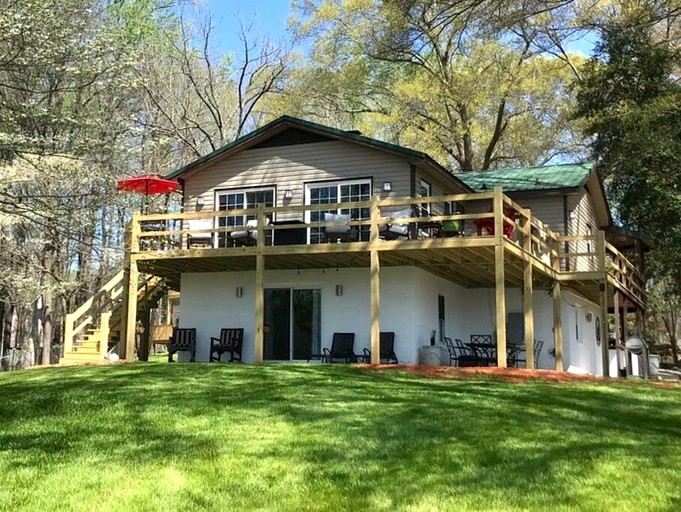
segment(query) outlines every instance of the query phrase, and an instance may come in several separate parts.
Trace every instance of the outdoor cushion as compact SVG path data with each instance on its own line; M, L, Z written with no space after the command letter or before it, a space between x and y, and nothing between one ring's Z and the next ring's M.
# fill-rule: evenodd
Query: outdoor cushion
M230 235L232 239L240 240L246 238L251 238L257 241L257 219L251 219L246 222L245 226L246 230L240 230L231 232ZM269 225L269 218L265 218L265 225Z
M188 221L188 229L191 231L197 231L208 230L213 228L213 219L192 219ZM210 239L213 235L210 233L190 233L191 239Z
M340 214L324 213L324 222L349 222L351 218L350 214ZM345 234L351 231L350 226L329 226L325 228L327 234Z

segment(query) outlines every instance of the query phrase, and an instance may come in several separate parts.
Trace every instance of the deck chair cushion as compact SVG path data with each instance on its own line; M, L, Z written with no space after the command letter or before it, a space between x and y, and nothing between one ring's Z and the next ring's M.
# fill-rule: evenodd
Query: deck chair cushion
M324 222L349 222L351 218L350 214L340 214L324 213ZM341 234L339 235L347 234L351 232L351 226L330 226L325 228L327 234Z

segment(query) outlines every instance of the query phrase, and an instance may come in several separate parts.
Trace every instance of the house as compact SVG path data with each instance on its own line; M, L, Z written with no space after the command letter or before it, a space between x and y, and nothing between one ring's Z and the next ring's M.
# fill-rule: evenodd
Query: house
M159 215L133 216L128 236L125 276L108 287L125 300L115 320L121 332L120 353L132 358L139 305L143 295L138 275L160 280L181 292L179 326L197 328L197 361L208 361L210 336L218 336L222 327L241 327L245 333L243 359L250 362L307 360L329 345L334 332L354 332L356 354L371 348L373 362L378 362L379 332L395 332L395 353L402 363L418 363L422 347L449 338L469 341L472 335L485 335L496 345L497 365L507 366L512 347L524 346L528 366L553 369L612 376L626 366L619 344L608 350L608 315L614 314L617 339L626 338L627 315L639 315L646 308L642 273L605 236L612 223L602 184L590 165L569 165L460 174L453 174L424 153L295 118L284 116L166 176L182 183L184 212ZM67 347L91 324L96 325L99 312L81 308L69 321Z

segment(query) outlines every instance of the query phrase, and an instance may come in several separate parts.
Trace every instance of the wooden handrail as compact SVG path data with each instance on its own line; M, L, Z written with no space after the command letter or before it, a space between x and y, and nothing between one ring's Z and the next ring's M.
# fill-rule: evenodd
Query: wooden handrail
M556 272L564 271L561 262L578 261L582 258L588 258L589 272L598 271L605 272L623 286L632 288L633 292L639 294L644 288L643 278L635 267L613 245L601 240L603 234L563 235L551 230L548 226L501 191L496 190L483 193L443 195L428 197L401 197L381 199L375 196L370 200L309 205L265 206L235 210L208 210L196 212L146 215L134 215L130 232L129 251L134 252L158 251L158 246L147 243L140 247L142 240L170 238L170 249L181 249L191 237L201 235L215 242L217 235L226 235L235 231L256 231L263 234L303 228L360 227L370 230L372 225L391 224L417 225L423 223L493 219L495 227L514 225L514 242L524 249L529 247L532 255L548 264ZM293 219L275 224L267 223L266 219L280 213L304 213L317 211L360 208L372 212L368 218L339 222L321 221L301 223ZM441 203L460 203L473 202L477 204L486 201L492 207L478 213L429 214L425 216L417 216L422 205ZM260 221L257 227L235 226L216 226L216 219L246 215ZM395 218L390 215L400 206L414 206L412 216ZM186 222L191 220L211 220L213 224L197 229L190 229ZM579 242L594 242L592 252L579 246ZM611 257L619 268L611 268L607 263ZM577 244L577 250L573 252L563 246ZM267 243L259 237L258 244L264 247Z

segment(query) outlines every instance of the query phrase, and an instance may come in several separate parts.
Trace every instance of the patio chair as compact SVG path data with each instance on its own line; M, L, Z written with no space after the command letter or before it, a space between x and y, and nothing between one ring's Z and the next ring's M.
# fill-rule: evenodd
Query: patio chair
M196 346L196 328L173 328L173 334L169 337L168 354L168 362L174 362L173 356L176 352L185 351L190 353L190 362L195 362Z
M544 345L544 342L540 340L534 340L533 347L534 345L534 369L538 368L539 357ZM526 352L523 350L518 356L515 361L518 364L523 363L526 367L527 363L526 356Z
M489 366L497 364L496 349L492 335L471 334L470 338L472 354L476 357L479 365Z
M449 355L449 366L458 366L458 354L455 346L450 337L443 337L444 343Z
M459 220L444 220L441 226L440 231L443 237L456 237L463 236L463 221Z
M258 240L257 223L257 219L251 219L246 222L245 229L231 232L230 237L236 246L253 246L257 244ZM265 226L269 225L270 221L270 218L265 218Z
M187 240L188 248L199 247L212 247L213 234L209 232L204 233L189 233ZM209 218L207 219L192 219L187 221L188 228L191 232L209 230L214 228L213 219Z
M394 350L394 346L395 332L380 332L380 361L385 361L385 364L398 364L398 360ZM362 360L367 363L371 363L371 350L364 348L363 353Z
M350 226L346 225L340 225L338 226L330 226L323 228L324 237L327 242L342 242L355 241L357 238L357 230ZM351 222L351 214L342 214L324 213L324 222L332 222L336 223Z
M402 224L393 222L391 223L384 223L379 225L379 236L386 240L409 239L409 224ZM394 213L390 216L390 220L394 221L398 219L411 218L412 214L411 208L407 208Z
M454 362L458 366L478 366L480 363L480 358L474 355L469 347L466 347L460 339L456 339L453 343L450 337L444 337L444 342L449 354L449 365L452 366Z
M230 355L229 363L236 361L241 362L242 358L242 351L244 328L222 328L220 334L220 338L211 337L211 344L209 358L209 362L221 362L222 355L226 353Z
M337 360L341 360L347 363L353 362L354 363L358 361L358 357L354 353L354 347L355 333L334 333L333 336L331 349L323 348L322 354L311 354L308 360L308 362L312 359L319 359L323 362L330 363L337 362Z

